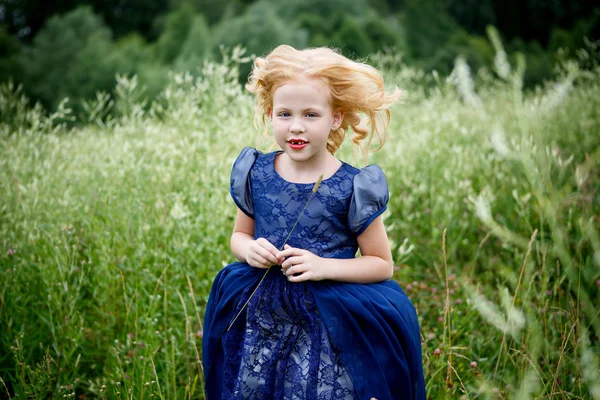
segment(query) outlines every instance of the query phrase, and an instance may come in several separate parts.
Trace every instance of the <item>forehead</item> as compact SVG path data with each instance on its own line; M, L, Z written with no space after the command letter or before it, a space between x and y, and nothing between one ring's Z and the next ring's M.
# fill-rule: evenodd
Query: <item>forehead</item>
M321 80L302 76L301 78L288 81L285 82L276 89L273 96L273 103L274 107L281 105L306 105L326 107L330 105L331 96L327 84Z

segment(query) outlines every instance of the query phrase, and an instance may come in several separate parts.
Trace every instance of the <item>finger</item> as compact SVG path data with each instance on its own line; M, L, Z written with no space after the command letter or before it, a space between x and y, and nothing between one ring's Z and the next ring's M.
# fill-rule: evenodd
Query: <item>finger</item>
M282 268L287 269L292 266L300 265L304 263L304 259L300 256L294 256L286 259L282 264Z
M288 281L293 283L297 283L306 281L310 280L311 276L310 270L299 275L288 275Z
M279 260L271 253L266 249L262 247L255 248L255 252L263 258L269 261L269 264L278 264Z
M277 258L277 254L279 251L274 245L267 240L266 239L262 239L264 240L260 242L261 246L265 249L272 255L275 260L274 262L278 262Z
M251 261L253 261L255 267L264 268L268 267L270 264L266 259L258 254L254 254L250 256ZM248 263L251 264L252 266L252 263Z
M295 275L302 274L308 271L308 267L307 269L306 266L302 265L294 265L285 270L286 275L291 277Z
M276 254L277 257L281 259L282 258L284 258L296 255L301 255L302 253L302 249L301 249L290 247Z

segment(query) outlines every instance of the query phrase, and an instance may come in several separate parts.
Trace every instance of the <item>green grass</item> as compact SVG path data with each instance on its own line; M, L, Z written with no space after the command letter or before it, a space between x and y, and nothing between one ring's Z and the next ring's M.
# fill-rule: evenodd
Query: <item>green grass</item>
M236 208L228 193L230 166L243 146L269 147L253 127L253 102L237 82L237 54L221 64L205 64L200 79L185 75L174 76L169 87L151 104L144 104L135 79L119 78L115 99L102 95L87 104L88 113L72 117L65 106L48 118L6 84L0 90L0 375L0 393L18 398L204 398L201 365L202 316L213 277L221 267L234 260L228 246ZM446 79L395 65L394 55L378 55L372 60L386 67L387 81L408 89L406 101L393 107L387 145L368 159L382 166L388 178L391 196L385 219L398 269L395 275L417 307L421 324L427 391L430 398L518 398L569 399L600 398L599 346L600 214L600 69L581 71L576 62L566 63L553 82L528 94L521 91L522 74L518 67L506 70L499 59L495 73L480 73L473 82L466 66L459 61L452 78ZM364 165L347 140L338 156L352 164Z

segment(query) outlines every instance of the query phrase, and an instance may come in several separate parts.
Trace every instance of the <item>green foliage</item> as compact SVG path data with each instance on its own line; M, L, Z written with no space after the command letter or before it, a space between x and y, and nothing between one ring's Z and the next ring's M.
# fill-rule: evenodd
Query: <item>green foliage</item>
M246 48L248 54L263 55L281 44L288 44L298 48L306 47L308 40L305 30L297 29L294 24L281 18L268 0L262 0L251 5L243 15L221 23L215 27L213 39L214 53L218 55L221 47L232 48L239 44ZM241 70L241 79L245 80L250 71L250 65L245 65Z
M193 7L195 11L203 16L208 24L213 25L219 21L227 12L230 8L239 6L237 1L209 0L170 0L171 8L176 9L187 3Z
M145 65L154 62L154 59L151 47L148 45L143 37L134 33L120 38L115 44L113 52L111 53L112 63L114 63L117 73L129 75L135 74L138 71Z
M94 14L89 7L81 7L62 16L52 17L36 37L32 47L24 51L24 80L27 84L26 89L50 109L55 108L59 101L68 96L77 106L80 99L93 96L97 90L108 90L114 86L115 67L110 63L113 46L110 31L99 17Z
M554 66L554 59L553 55L543 50L539 43L535 42L528 42L526 43L519 40L514 40L509 47L512 52L517 52L524 55L526 61L527 67L524 79L524 84L529 87L531 87L538 83L540 83L551 78L553 74Z
M181 7L171 12L166 18L162 32L156 44L156 53L158 61L165 64L170 64L174 62L179 55L184 44L188 38L194 21L194 17L195 13L193 7L187 2L183 2Z
M0 286L0 375L7 389L0 385L1 395L40 398L64 396L94 398L203 398L200 366L203 312L213 277L223 265L233 260L228 244L236 208L228 194L230 165L244 144L267 148L253 128L253 102L238 83L239 63L247 61L238 48L220 63L206 62L197 75L173 74L154 102L146 104L140 77L119 77L113 104L105 94L89 102L81 124L71 129L63 123L72 116L64 106L49 117L26 99L16 85L0 84ZM369 159L385 169L391 194L385 221L399 271L394 275L416 306L420 321L428 398L590 398L598 393L597 373L599 323L597 301L600 295L600 237L597 226L600 147L600 68L581 70L579 60L565 60L551 80L532 91L523 92L524 58L507 55L497 32L490 28L496 76L482 72L475 81L465 58L457 59L449 79L408 67L400 54L387 51L371 58L384 72L388 81L409 89L409 99L393 108L387 145ZM347 141L337 156L358 165ZM595 57L582 48L581 61ZM115 117L105 117L111 106L118 111Z
M328 1L314 0L294 1L296 0L266 0L267 4L276 9L277 14L287 21L293 21L298 15L306 14L327 19L337 14L358 18L362 18L368 14L369 8L368 0L332 0Z
M210 30L203 16L201 15L196 15L193 22L186 39L177 58L174 63L174 69L180 71L188 71L194 73L199 69L205 60L210 60L212 56L212 39Z
M343 54L351 58L365 57L374 50L372 41L364 30L363 26L358 19L351 16L346 16L342 19L340 27L335 33L332 38L332 43L337 47L341 49Z
M426 70L435 70L442 75L448 75L452 71L455 59L460 56L466 59L469 65L475 70L485 67L489 67L492 63L494 54L492 46L485 38L468 34L468 33L461 29L452 34L446 44L442 47L431 57L427 58L422 62L423 66Z
M415 59L428 59L433 56L444 47L453 34L459 29L458 25L443 8L440 3L435 0L406 0L403 16L403 24L406 30L406 40L408 48L410 51L409 56Z
M19 57L22 51L22 45L14 36L9 34L6 29L6 26L0 24L0 82L6 81L12 78L14 80L20 81L19 77L22 69L21 63L22 59Z
M393 18L382 18L378 15L374 13L371 13L364 24L364 31L373 43L373 48L377 51L387 48L393 48L398 51L405 52L407 51L407 47L405 39L405 32L403 26L401 26L398 20Z
M19 21L7 19L0 29L0 80L9 80L21 84L28 95L52 111L67 96L76 115L82 111L82 101L95 101L97 92L112 94L116 75L137 76L150 101L166 86L169 71L188 71L196 75L204 60L219 59L221 46L230 49L239 44L245 46L250 54L262 55L283 42L301 48L311 45L340 47L344 54L363 58L379 50L392 48L404 54L403 61L427 72L435 70L440 75L448 75L457 56L463 56L475 71L489 65L491 58L490 46L480 34L490 22L506 27L509 16L493 2L454 1L418 0L395 1L387 0L337 0L331 1L255 0L172 0L149 4L140 0L121 2L109 0L88 7L81 7L61 15L53 15L38 33L38 20L31 1L7 4L7 12ZM560 59L577 57L576 50L598 38L600 11L583 13L587 8L581 5L564 7L564 15L543 41L510 39L508 47L511 52L523 54L528 63L524 85L530 89L550 78L553 68ZM41 16L53 10L69 10L75 2L68 0L56 5L47 4L36 8ZM531 0L532 7L556 17L562 10ZM28 41L25 25L19 16L31 21L35 34L32 43ZM242 82L250 71L250 64L242 67ZM17 24L23 36L22 42L14 35ZM538 21L533 29L538 31L545 26ZM111 39L114 31L116 43Z

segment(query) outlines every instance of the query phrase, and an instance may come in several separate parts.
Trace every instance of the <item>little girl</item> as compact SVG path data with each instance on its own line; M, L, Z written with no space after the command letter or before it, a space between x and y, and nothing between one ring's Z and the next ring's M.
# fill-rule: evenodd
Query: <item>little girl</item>
M382 143L389 120L389 106L398 99L398 90L389 95L384 92L382 75L368 65L352 61L327 48L301 50L282 45L264 58L257 58L247 87L257 98L257 120L265 125L268 117L280 151L264 154L252 148L244 148L232 167L230 192L238 208L230 248L239 261L222 268L215 279L206 308L203 347L203 362L208 400L239 399L425 399L419 327L414 307L396 282L392 281L393 265L390 247L381 216L388 202L387 182L381 169L374 164L360 170L334 157L349 127L354 133L353 141L356 145L377 135ZM361 115L367 116L367 126L362 124Z

